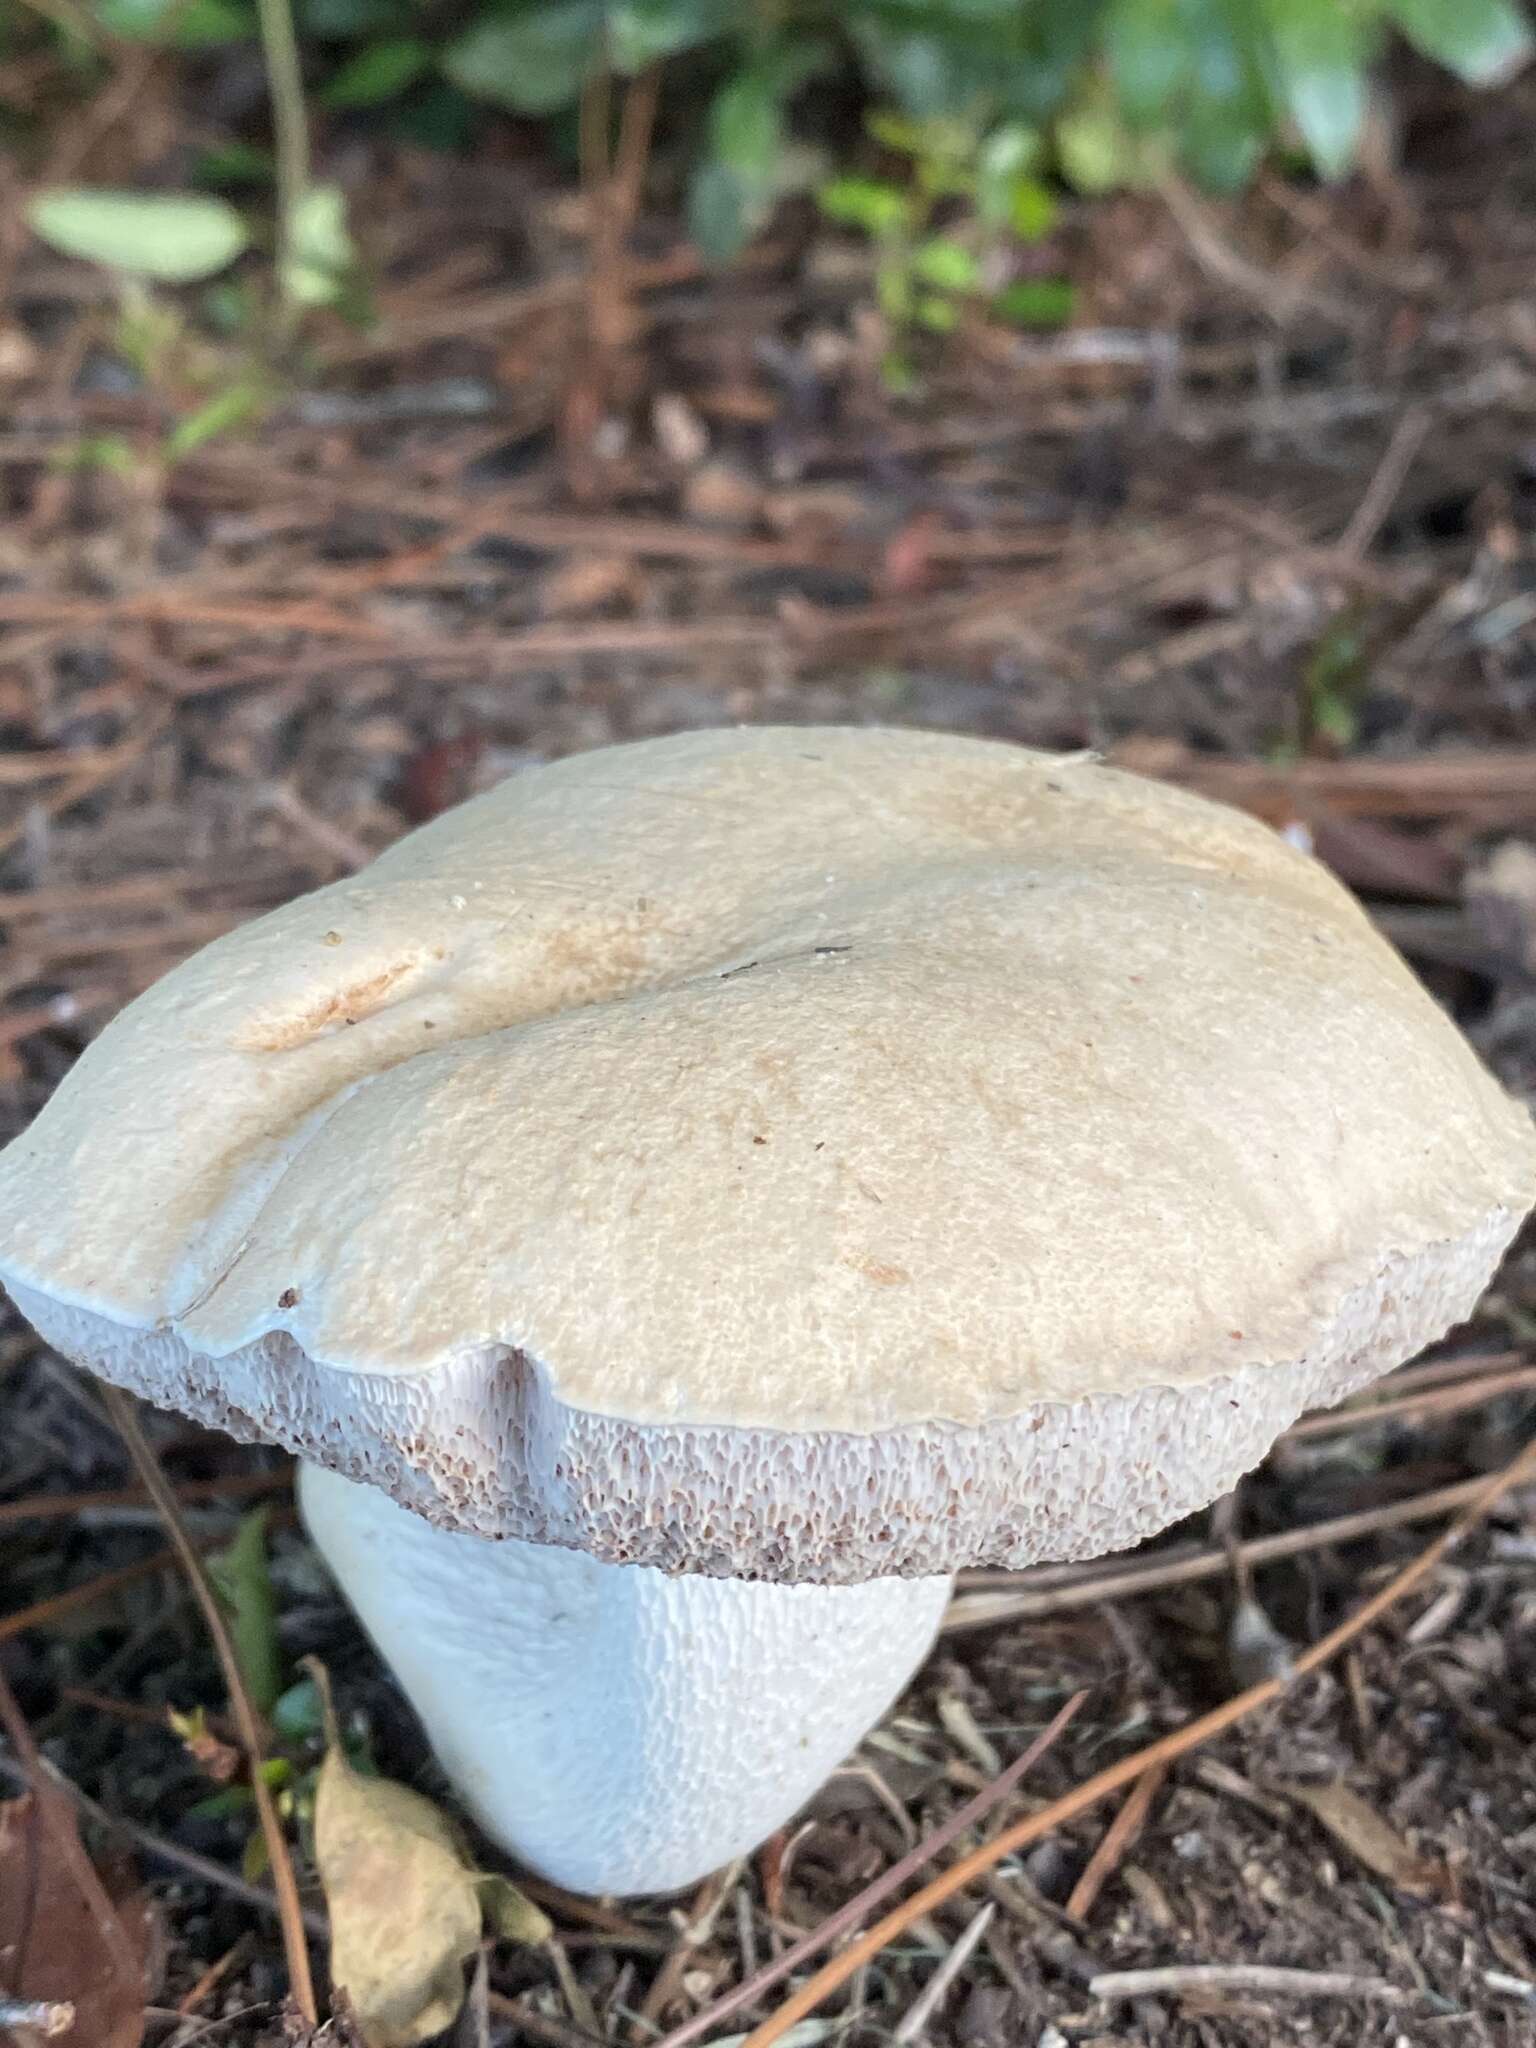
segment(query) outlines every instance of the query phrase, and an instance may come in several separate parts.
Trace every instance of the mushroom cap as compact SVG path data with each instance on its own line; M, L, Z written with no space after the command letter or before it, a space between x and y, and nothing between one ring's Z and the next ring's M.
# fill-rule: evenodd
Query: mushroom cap
M1394 1365L1468 1312L1536 1190L1536 1133L1354 902L1320 866L1248 816L1080 757L903 730L718 729L589 753L516 777L406 838L363 873L301 898L206 947L119 1014L0 1163L0 1277L49 1341L115 1382L377 1485L444 1526L578 1545L609 1561L829 1583L1097 1552L1146 1534L1226 1489L1297 1413Z

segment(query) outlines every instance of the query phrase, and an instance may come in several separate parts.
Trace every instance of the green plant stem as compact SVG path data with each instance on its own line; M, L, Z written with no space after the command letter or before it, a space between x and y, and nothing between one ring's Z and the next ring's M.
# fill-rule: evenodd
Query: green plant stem
M300 59L290 0L257 0L257 12L272 113L276 166L278 280L285 332L291 329L301 310L290 294L288 283L294 228L300 206L310 184L309 138Z

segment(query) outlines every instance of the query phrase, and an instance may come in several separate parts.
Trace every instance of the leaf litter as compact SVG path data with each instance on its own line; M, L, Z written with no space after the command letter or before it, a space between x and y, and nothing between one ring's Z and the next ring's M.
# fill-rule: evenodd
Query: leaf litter
M86 1855L75 1820L64 1801L30 1792L0 1805L0 1999L72 2008L73 2016L65 2036L72 2048L139 2048L159 1943L155 1912L130 1865L120 1859L95 1865L102 1898L113 1913L112 1925L105 1925L98 1903L87 1898L77 1876L77 1862L60 1831L66 1828L81 1860Z
M433 1802L408 1786L357 1772L344 1750L322 1666L310 1660L325 1703L326 1751L316 1785L314 1820L316 1861L331 1917L331 1984L342 1991L368 2048L411 2048L448 2028L458 2016L466 1996L465 1968L487 1935L536 1947L550 1937L553 1923L508 1878L476 1870L455 1826Z

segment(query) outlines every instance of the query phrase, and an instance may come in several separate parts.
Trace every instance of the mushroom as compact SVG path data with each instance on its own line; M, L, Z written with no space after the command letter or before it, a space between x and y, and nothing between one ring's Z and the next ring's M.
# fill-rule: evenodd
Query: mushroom
M517 777L411 835L369 868L220 938L116 1018L0 1164L0 1277L47 1341L148 1400L298 1453L306 1523L418 1710L441 1761L490 1835L564 1885L611 1893L673 1889L746 1850L791 1814L897 1693L930 1644L957 1566L1091 1556L1141 1540L1226 1491L1305 1405L1337 1401L1467 1315L1536 1191L1533 1127L1329 874L1254 819L1079 757L917 732L815 728L708 731L586 754Z

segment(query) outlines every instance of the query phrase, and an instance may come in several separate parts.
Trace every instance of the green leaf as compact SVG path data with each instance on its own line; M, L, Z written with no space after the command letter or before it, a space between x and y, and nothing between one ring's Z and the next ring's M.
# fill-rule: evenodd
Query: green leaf
M902 232L909 226L912 215L911 201L898 188L878 181L854 177L831 180L817 191L817 202L824 214L839 225L856 227L875 238L886 238Z
M264 395L258 387L249 383L234 383L211 398L177 423L165 439L165 454L173 460L186 456L215 437L258 417L264 407Z
M1037 179L1025 176L1015 181L1010 197L1008 224L1018 237L1027 242L1036 242L1048 234L1055 223L1058 211L1057 201L1049 189Z
M1321 739L1340 749L1351 747L1358 737L1359 707L1369 685L1370 673L1366 642L1360 617L1352 611L1344 611L1331 620L1317 640L1303 670L1300 695L1304 739L1313 741Z
M739 10L731 0L618 0L607 7L607 41L610 58L617 71L628 76L652 63L714 41L729 32L739 21Z
M1365 113L1365 45L1359 16L1349 0L1264 0L1283 97L1317 169L1326 179L1341 176L1353 160Z
M135 457L132 445L125 437L116 434L86 435L57 453L51 459L51 466L62 473L99 471L119 475L130 475L135 467Z
M876 272L876 297L881 311L894 326L901 327L912 317L913 289L911 271L903 260L882 262Z
M1470 84L1485 86L1501 82L1521 67L1532 54L1533 38L1525 11L1506 0L1387 0L1387 11L1407 39L1424 54L1438 62Z
M1189 32L1178 0L1115 0L1105 21L1103 35L1105 53L1116 100L1126 121L1134 127L1148 127L1165 117L1179 87L1188 73L1190 57Z
M269 187L273 181L274 163L271 151L238 139L233 139L200 152L193 160L192 175L195 183L217 189L244 186Z
M322 104L334 109L375 107L396 97L423 74L432 58L428 45L415 38L405 37L368 44L338 70L318 96Z
M912 252L911 265L914 275L926 283L945 291L962 292L973 289L978 279L979 269L977 258L969 248L951 237L935 236L920 243Z
M522 113L547 115L575 102L596 52L603 25L602 0L546 0L515 14L486 16L448 44L440 60L445 76L465 92Z
M690 181L688 195L688 218L690 235L706 258L714 262L726 262L740 251L753 234L753 210L747 181L729 165L716 159L697 166Z
M345 194L335 185L321 184L310 187L303 195L288 222L280 284L285 296L298 305L333 304L340 298L357 259L347 226Z
M36 235L61 253L165 284L182 284L210 277L226 267L247 247L248 234L241 216L226 201L206 195L150 193L59 187L37 193L27 209L27 221Z
M992 301L992 313L1012 324L1028 328L1057 328L1071 320L1075 304L1075 288L1069 281L1062 279L1021 280L1005 288Z
M957 300L934 294L924 294L918 298L913 310L916 321L931 332L946 333L953 331L958 322L959 308Z
M871 139L892 152L917 159L929 153L931 124L888 108L876 108L867 112L864 119L865 130Z
M1135 153L1125 129L1109 99L1097 97L1061 118L1056 127L1055 140L1062 174L1077 192L1092 197L1118 190L1132 182L1135 168Z
M1010 224L1017 185L1035 167L1040 151L1038 132L1020 121L1001 124L982 140L976 154L976 205L981 218L993 227Z
M186 1818L217 1819L230 1818L250 1811L254 1805L254 1796L248 1785L234 1785L202 1798L186 1809Z
M783 143L783 108L777 81L762 67L748 67L727 81L716 94L710 108L710 132L714 155L748 183L771 187L775 165Z
M1244 187L1258 165L1267 139L1244 108L1229 103L1201 99L1191 106L1179 138L1181 161L1199 184L1218 193L1236 193Z
M234 0L189 0L179 7L174 0L96 0L92 12L99 23L112 34L129 41L160 42L182 49L213 48L253 36L255 24L250 10Z
M267 1531L270 1509L263 1505L242 1517L232 1543L208 1560L209 1574L226 1609L238 1665L254 1706L263 1715L269 1712L281 1689L281 1656L277 1636L277 1606L268 1568Z
M891 93L906 112L920 121L943 115L974 115L979 102L984 107L1003 80L1000 75L1013 55L1009 39L950 26L947 32L913 28L872 9L845 22L876 85Z
M371 39L398 33L414 11L414 0L296 0L295 11L301 37L335 41Z
M273 1704L270 1717L274 1731L288 1741L301 1741L311 1739L320 1733L323 1725L321 1701L318 1689L312 1677L304 1677L286 1689Z

